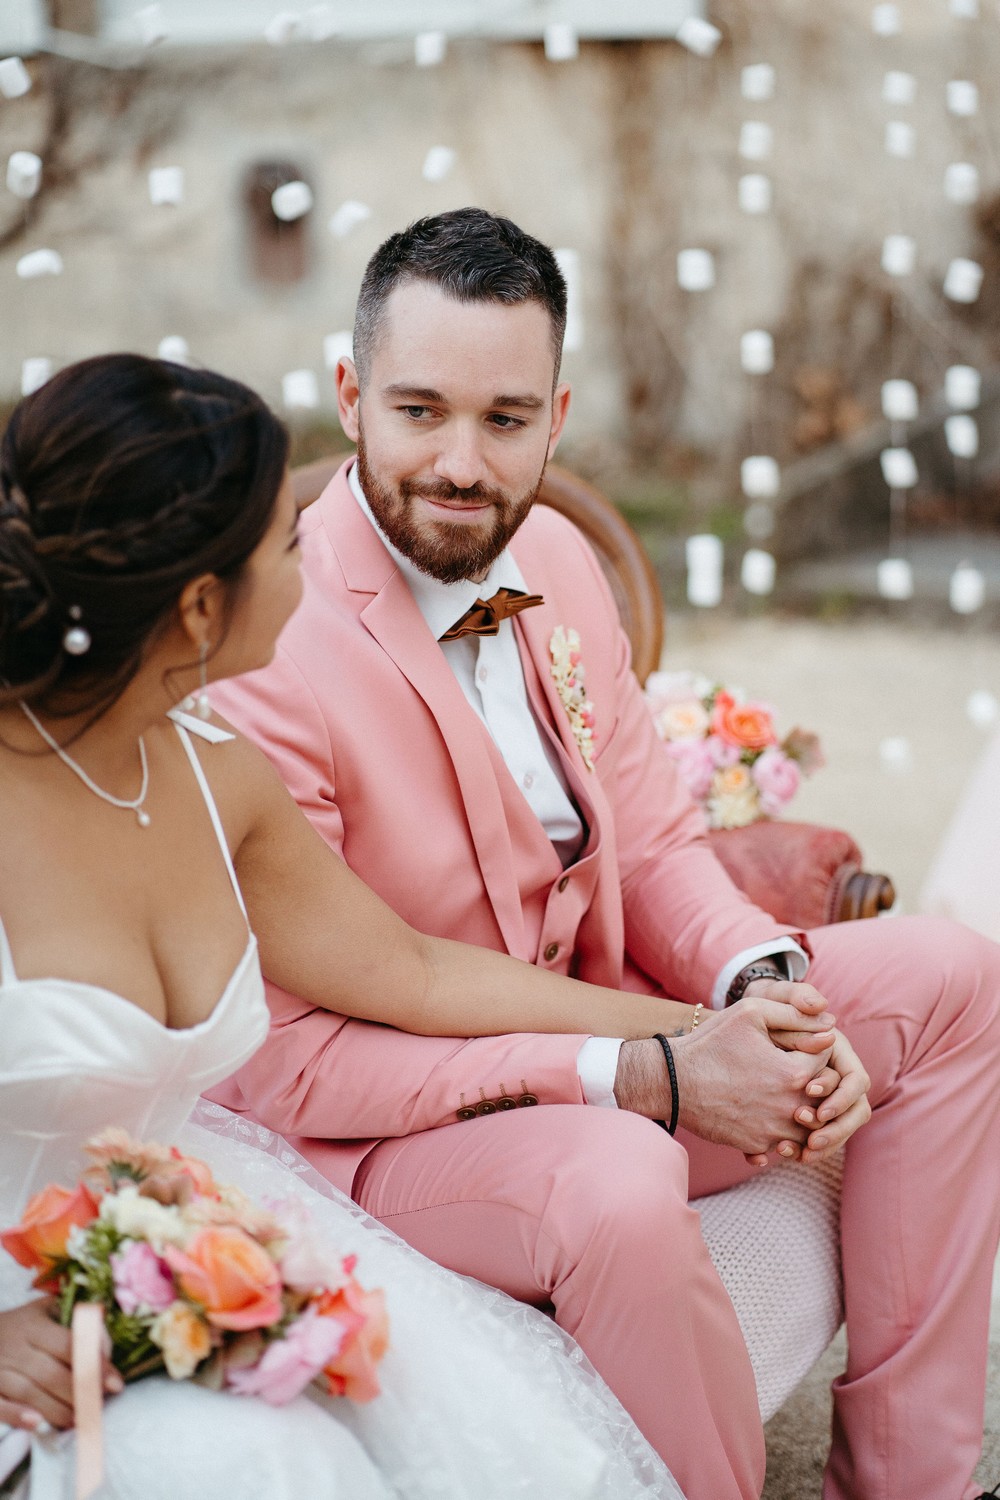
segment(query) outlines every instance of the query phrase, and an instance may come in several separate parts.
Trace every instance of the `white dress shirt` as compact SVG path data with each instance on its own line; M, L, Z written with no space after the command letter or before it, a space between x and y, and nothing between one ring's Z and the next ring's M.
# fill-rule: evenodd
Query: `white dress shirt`
M468 635L439 644L467 701L488 729L516 783L553 844L565 868L579 854L584 832L581 818L569 794L559 763L536 719L529 700L512 621L508 617L495 635ZM366 500L354 465L349 472L349 485L359 505L407 581L419 610L437 640L480 598L487 599L501 587L531 592L512 555L506 548L494 562L484 580L444 583L419 570L382 532ZM586 1103L615 1109L614 1084L622 1039L590 1037L581 1045L576 1065ZM722 1009L731 981L748 964L762 957L783 955L791 978L802 979L809 965L804 950L790 938L779 938L734 955L719 972L709 1002L713 1008Z

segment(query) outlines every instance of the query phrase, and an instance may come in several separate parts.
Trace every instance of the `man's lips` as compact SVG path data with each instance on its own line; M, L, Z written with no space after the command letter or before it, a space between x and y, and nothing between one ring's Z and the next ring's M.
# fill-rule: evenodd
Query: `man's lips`
M446 500L424 495L416 496L433 513L437 513L451 520L476 519L494 507L492 501L468 501L457 499Z

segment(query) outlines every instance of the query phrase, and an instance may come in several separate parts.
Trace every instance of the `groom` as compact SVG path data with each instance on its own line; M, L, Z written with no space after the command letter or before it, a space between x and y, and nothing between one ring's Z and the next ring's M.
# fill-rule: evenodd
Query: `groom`
M476 995L469 995L469 1041L415 1036L319 1011L272 987L270 1042L217 1097L291 1137L319 1168L424 1253L532 1303L552 1304L693 1500L745 1500L761 1491L764 1453L752 1377L731 1305L710 1265L688 1197L738 1182L759 1146L778 1076L728 1045L743 990L780 997L805 976L825 995L870 1075L871 1120L848 1143L841 1225L850 1361L838 1384L824 1500L970 1500L981 1439L991 1274L998 1234L1000 950L955 925L908 918L790 934L736 892L708 849L697 814L655 738L599 566L572 525L532 501L564 424L570 393L558 380L566 291L551 252L508 221L471 208L421 221L385 242L368 265L358 302L354 356L337 369L341 422L359 449L301 520L306 593L271 666L217 692L217 705L262 745L316 827L353 868L416 928L497 949L596 983L737 1009L711 1021L701 1054L715 1060L711 1085L680 1072L682 1145L652 1124L671 1104L659 1044L577 1036L475 1037ZM816 1152L850 1133L869 1108L859 1096L839 1120L805 1116L785 1134Z

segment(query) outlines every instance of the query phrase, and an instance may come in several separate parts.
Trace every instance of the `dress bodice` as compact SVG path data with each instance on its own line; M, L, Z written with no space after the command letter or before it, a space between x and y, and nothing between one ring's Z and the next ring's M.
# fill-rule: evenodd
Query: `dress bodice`
M50 1182L71 1186L83 1164L80 1145L108 1124L121 1126L138 1139L172 1143L200 1094L234 1072L262 1044L267 1032L268 1016L255 938L249 934L246 949L210 1016L191 1028L169 1029L133 1003L102 987L60 978L18 979L6 934L0 922L0 1210L0 1228L17 1222L29 1197ZM218 812L184 724L212 740L222 738L222 731L179 716L178 729L204 797L239 903L243 906Z

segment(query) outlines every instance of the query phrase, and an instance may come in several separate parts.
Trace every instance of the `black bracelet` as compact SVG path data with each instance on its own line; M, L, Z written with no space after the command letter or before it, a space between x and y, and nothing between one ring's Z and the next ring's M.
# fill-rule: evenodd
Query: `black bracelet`
M679 1112L679 1091L674 1060L669 1042L663 1034L658 1033L653 1037L660 1045L665 1058L671 1089L671 1112L669 1124L662 1120L657 1122L673 1137L677 1127Z

